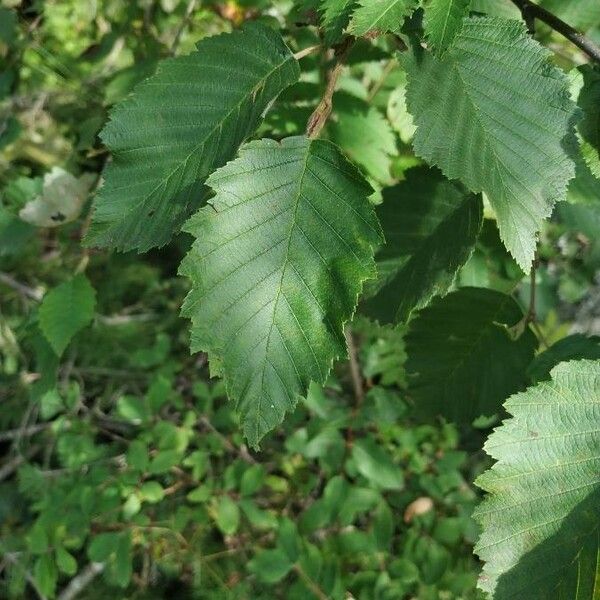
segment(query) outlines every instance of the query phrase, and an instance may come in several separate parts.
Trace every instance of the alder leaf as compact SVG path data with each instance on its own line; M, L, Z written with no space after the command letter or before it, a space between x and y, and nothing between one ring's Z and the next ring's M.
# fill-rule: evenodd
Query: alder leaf
M565 199L568 182L574 176L575 166L567 147L574 142L574 118L577 109L570 97L567 77L549 62L550 53L528 36L523 23L498 18L472 17L465 20L452 45L440 59L418 48L405 62L408 73L407 102L417 127L414 139L415 152L429 162L439 166L447 177L461 180L472 191L485 193L496 213L502 240L522 268L528 272L534 256L537 235L544 219L549 216L556 202Z
M73 336L91 322L93 318L95 305L95 291L88 280L84 275L78 275L73 278L64 282L47 293L44 297L39 309L39 325L44 335L57 355L61 356Z
M482 225L483 211L481 196L467 192L461 185L449 181L436 169L417 167L406 172L406 180L391 188L385 189L383 193L384 202L376 210L383 227L386 243L377 255L378 272L383 279L380 291L365 304L368 314L383 323L407 320L413 310L424 307L434 295L447 293L459 269L470 257Z
M471 0L431 0L425 5L424 14L424 31L426 36L432 47L438 52L443 53L452 42L457 33L461 27L463 18L467 16L470 8Z
M172 235L201 203L206 193L204 183L207 176L234 156L239 146L257 127L265 110L283 89L296 82L299 76L298 64L278 33L262 25L250 24L239 31L203 39L192 54L163 61L155 75L136 87L132 95L113 110L110 121L101 132L101 138L113 153L113 159L104 172L104 184L96 199L92 224L86 240L89 245L108 246L123 250L137 249L141 251L167 243Z
M480 416L491 416L501 410L502 402L524 384L526 370L533 357L538 342L528 327L518 339L514 339L510 328L515 326L523 317L522 311L511 297L489 289L464 287L442 298L435 299L412 320L405 340L408 358L406 368L409 378L409 394L414 400L416 412L424 416L440 414L453 421L470 422Z
M359 5L353 14L349 27L349 32L358 37L371 33L398 32L402 26L406 17L410 15L417 6L419 0L359 0Z
M479 585L496 600L524 598L531 600L597 600L598 581L600 482L600 361L581 360L558 364L551 372L552 378L506 400L505 408L512 416L491 434L484 448L497 462L475 482L489 494L473 515L483 530L475 551L485 563Z
M375 276L374 248L382 239L376 216L367 199L371 188L332 143L300 137L285 138L281 143L266 139L243 145L239 157L214 173L207 181L217 195L184 226L196 239L179 270L193 282L181 312L192 319L192 351L206 351L224 378L229 397L234 400L248 441L256 447L263 436L281 422L285 413L294 407L299 397L306 395L310 380L324 383L334 359L346 354L343 327L353 314L364 280Z

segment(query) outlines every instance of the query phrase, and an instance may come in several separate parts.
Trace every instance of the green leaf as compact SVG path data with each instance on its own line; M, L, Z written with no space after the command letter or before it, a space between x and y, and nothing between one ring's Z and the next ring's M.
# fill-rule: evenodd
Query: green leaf
M140 440L134 440L130 442L127 452L127 463L131 468L139 471L143 471L147 468L149 461L149 456L147 444Z
M398 32L407 16L410 15L417 5L417 0L359 0L359 6L355 11L350 22L349 31L354 35L358 37L371 33Z
M424 26L425 34L433 49L441 53L445 51L454 39L462 24L463 18L467 16L470 8L471 0L431 0L425 5Z
M421 308L427 304L433 296L446 293L453 282L458 271L470 257L482 225L483 209L481 197L467 192L462 186L450 182L436 169L417 167L407 172L405 181L383 192L384 203L377 208L379 220L383 225L386 242L376 257L381 278L379 292L364 305L368 313L382 323L407 320L413 310Z
M528 369L528 375L535 382L549 379L552 368L561 362L576 359L600 359L600 337L596 336L592 336L588 337L581 334L573 334L558 341L545 351L536 356Z
M110 121L102 131L101 138L113 153L113 160L104 172L105 182L96 199L93 221L86 240L91 245L112 247L123 250L136 249L142 251L167 243L173 233L199 205L206 192L204 181L211 172L233 157L239 146L257 127L265 110L281 91L299 79L299 66L277 32L257 24L251 24L237 31L201 40L194 53L161 62L156 74L136 87L132 95L113 110Z
M401 469L393 463L388 453L371 438L367 437L356 441L353 446L352 451L352 456L356 464L357 471L372 483L377 488L387 490L397 490L402 488L404 483Z
M258 464L256 465L252 465L246 469L241 479L240 486L240 494L243 496L249 496L257 492L263 485L266 473L264 467Z
M600 550L598 508L600 504L600 437L597 432L600 419L600 362L583 360L560 364L551 371L551 381L543 382L509 398L504 407L513 416L492 433L485 445L486 452L497 461L492 468L478 478L476 483L489 494L474 514L483 531L475 550L485 563L480 581L481 588L493 594L495 600L522 598L534 600L557 600L561 599L596 600L598 591L597 558Z
M343 32L348 25L352 13L357 3L357 0L323 0L319 8L321 15L321 26L325 33L325 43L328 45L338 42L341 38Z
M583 65L574 71L573 78L577 103L583 113L583 118L579 121L577 126L582 155L586 163L595 177L600 179L600 70L589 65Z
M390 173L391 157L397 154L395 138L389 123L381 113L375 108L369 108L363 111L359 110L336 110L337 119L329 125L332 141L336 143L352 161L364 168L366 173L381 184L389 184L393 181Z
M13 214L0 203L0 257L4 256L17 254L27 246L35 232L35 228L24 222Z
M53 388L41 396L40 401L40 413L43 420L49 420L64 409L64 402L56 388Z
M124 532L119 532L99 533L92 537L87 553L91 561L102 563L106 563L105 576L108 582L121 587L126 587L131 579L132 569L132 561L131 536L129 531Z
M124 419L138 425L149 421L151 415L149 408L145 399L126 395L118 398L116 404L117 413Z
M290 561L283 549L277 548L278 549L259 551L248 564L249 571L255 575L260 580L269 584L277 583L286 576L293 566L293 562Z
M164 497L164 490L160 483L156 481L147 481L142 484L139 491L140 498L144 501L154 504L160 502Z
M241 148L240 157L212 175L208 182L216 190L216 196L188 222L185 229L197 238L179 271L191 279L193 286L181 312L192 319L192 351L207 350L210 360L220 362L229 397L235 400L249 443L256 447L263 436L282 421L285 412L295 407L298 397L306 395L311 380L324 384L334 359L346 354L343 325L353 313L364 280L374 276L373 246L381 240L379 225L367 198L370 188L331 142L294 137L278 143L270 140L254 141Z
M56 549L56 563L59 570L69 576L73 576L77 571L77 562L73 555L68 552L64 547L58 546Z
M551 214L555 202L565 199L568 181L574 176L574 164L566 147L573 142L573 121L576 108L570 97L567 77L549 62L550 53L528 36L523 22L486 18L465 18L462 28L443 57L437 58L431 53L417 49L404 61L408 72L407 104L417 127L413 145L417 155L440 167L448 178L461 180L472 191L485 193L496 213L503 242L524 270L528 271L534 256L537 235L544 219Z
M240 511L238 505L229 496L225 495L218 500L216 507L215 520L218 527L224 535L233 535L238 529L240 521Z
M0 6L0 41L9 46L13 44L17 38L18 30L18 17L15 11L3 6Z
M58 578L58 571L52 554L48 553L39 557L35 562L33 569L33 576L39 590L44 596L53 597L55 593L56 586Z
M375 511L373 522L373 532L377 548L381 552L389 552L391 547L395 527L394 518L392 511L386 502L382 501L378 506Z
M508 330L522 320L523 314L516 302L509 296L484 288L463 288L442 298L436 299L412 321L406 339L408 359L405 365L411 379L409 392L414 401L416 412L422 415L440 414L451 420L470 422L481 415L492 416L501 409L501 403L524 384L526 370L532 359L538 341L528 327L516 341Z
M148 472L153 475L165 473L180 462L181 458L181 453L176 450L162 450L157 453L149 465Z
M39 324L42 332L58 356L62 354L74 335L89 324L93 319L95 304L95 291L85 276L80 274L56 287L45 295L39 309Z

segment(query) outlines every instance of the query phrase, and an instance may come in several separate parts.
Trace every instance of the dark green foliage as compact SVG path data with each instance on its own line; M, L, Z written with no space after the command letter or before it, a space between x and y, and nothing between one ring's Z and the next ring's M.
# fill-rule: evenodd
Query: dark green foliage
M600 277L599 80L593 43L560 37L544 12L526 22L512 0L301 0L297 3L257 0L36 1L2 0L0 19L0 598L15 599L397 600L596 599L598 542L598 393ZM598 41L600 17L595 0L539 2Z

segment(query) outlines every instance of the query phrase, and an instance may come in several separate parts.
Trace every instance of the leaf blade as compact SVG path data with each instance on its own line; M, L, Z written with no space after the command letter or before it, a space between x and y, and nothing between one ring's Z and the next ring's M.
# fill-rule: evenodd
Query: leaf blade
M379 270L386 272L385 280L376 295L365 303L367 312L382 323L406 321L414 309L424 308L433 296L446 294L459 270L470 257L483 222L483 207L481 198L446 180L439 171L425 167L417 167L407 172L405 181L384 191L384 201L377 211L387 242L377 255Z
M137 86L132 96L116 107L101 134L104 143L111 149L114 159L105 169L103 185L95 201L93 221L86 239L87 245L110 246L119 249L144 251L152 247L164 245L198 206L206 193L205 178L232 157L238 147L258 126L263 112L282 90L297 81L300 72L297 62L279 35L265 26L253 24L232 33L206 38L199 43L196 51L188 55L164 61L154 76ZM203 79L197 79L200 73L208 75Z
M549 52L528 37L523 23L503 19L470 17L464 20L462 28L443 57L438 58L427 52L413 54L405 63L408 72L407 103L417 126L414 138L414 151L430 163L439 166L449 179L459 179L472 191L486 193L496 213L503 242L522 268L527 272L533 260L536 238L543 220L549 216L555 203L565 198L568 181L574 177L575 166L567 146L573 145L576 108L570 96L566 77L549 63Z
M370 188L332 143L302 137L286 138L280 144L269 139L250 143L241 148L240 157L213 174L208 183L218 192L209 206L199 211L185 227L196 239L179 272L191 278L193 286L181 312L192 319L192 351L207 350L210 359L220 365L230 398L234 399L249 442L256 447L264 434L282 421L285 412L293 408L299 396L305 395L311 380L323 383L334 359L346 352L342 327L354 311L363 280L374 276L373 246L380 240L380 228L367 200Z
M39 322L41 330L57 355L61 356L73 336L92 321L95 307L95 290L84 275L78 275L53 289L43 298L39 311Z
M497 462L476 481L489 494L473 514L484 529L475 550L485 562L480 587L499 599L525 597L536 600L544 598L576 598L580 600L593 600L599 542L597 509L600 498L600 439L596 430L600 417L600 364L596 361L581 360L558 364L551 372L551 380L540 383L508 399L505 406L511 417L492 433L484 448Z
M439 414L457 422L471 422L479 416L491 416L500 410L503 399L524 385L526 370L532 359L538 341L528 328L517 340L511 339L508 329L518 323L524 314L511 296L484 288L462 288L435 300L412 320L406 340L408 357L406 368L410 381L409 392L415 403L416 412L424 416Z

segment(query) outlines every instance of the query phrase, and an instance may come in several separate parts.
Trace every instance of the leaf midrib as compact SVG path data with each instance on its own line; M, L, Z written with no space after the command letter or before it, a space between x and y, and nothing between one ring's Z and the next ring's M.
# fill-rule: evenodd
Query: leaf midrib
M309 141L306 147L306 152L304 161L299 179L294 201L293 213L286 244L285 256L281 268L281 274L273 306L271 321L265 344L265 359L263 360L261 376L261 393L256 402L255 417L255 429L256 439L260 439L259 423L262 410L263 392L265 388L264 378L267 364L268 364L269 346L275 322L279 301L282 293L283 283L289 260L289 255L292 237L297 223L297 217L305 175L308 169L308 163L312 141Z

